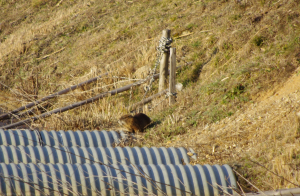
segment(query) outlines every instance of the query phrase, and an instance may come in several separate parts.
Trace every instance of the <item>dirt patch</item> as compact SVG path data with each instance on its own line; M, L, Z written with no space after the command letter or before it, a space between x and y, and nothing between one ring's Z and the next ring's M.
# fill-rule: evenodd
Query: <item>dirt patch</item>
M269 100L269 101L280 98L289 94L296 91L300 90L300 77L299 73L300 69L299 68L294 72L297 73L293 75L288 81L281 85L276 87L273 89L263 94L260 94L260 98L259 96L256 101L259 102L270 99Z

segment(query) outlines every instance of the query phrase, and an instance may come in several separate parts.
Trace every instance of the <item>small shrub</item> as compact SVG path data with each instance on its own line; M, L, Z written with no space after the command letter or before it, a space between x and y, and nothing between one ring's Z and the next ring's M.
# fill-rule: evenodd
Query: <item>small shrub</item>
M226 93L225 97L232 99L233 99L241 94L245 91L245 86L244 86L241 84L238 85L233 88L228 92Z
M253 42L255 45L259 47L263 45L265 40L266 39L262 36L256 36L255 38L254 36Z

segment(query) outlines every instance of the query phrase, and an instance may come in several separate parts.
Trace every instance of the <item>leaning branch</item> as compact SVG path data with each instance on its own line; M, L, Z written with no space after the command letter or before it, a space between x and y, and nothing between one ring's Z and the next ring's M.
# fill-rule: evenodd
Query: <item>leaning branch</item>
M152 77L147 77L146 79L133 83L117 89L103 93L89 99L75 103L65 107L56 109L42 114L37 116L26 119L15 123L0 127L0 129L7 129L12 128L32 122L42 118L47 117L53 114L60 113L70 110L83 105L97 101L100 99L101 99L110 95L115 95L122 92L129 90L133 87L136 86L138 86L146 82L151 79ZM152 78L157 79L158 78L160 74L155 74ZM184 66L180 66L176 68L177 70L182 68ZM162 94L164 92L163 90Z
M109 74L107 73L101 75L90 79L84 82L80 83L76 85L74 85L66 89L62 90L58 92L45 97L41 99L30 103L25 106L23 106L12 111L4 114L0 115L0 120L2 120L10 118L15 114L26 109L28 109L41 103L45 101L56 97L60 95L68 93L68 92L73 90L77 88L91 83L95 81L104 76L108 75Z
M97 101L100 99L101 99L110 95L115 95L124 91L126 91L135 86L141 85L142 84L151 79L150 78L150 77L147 78L139 81L114 90L103 93L89 99L75 103L65 107L56 109L42 114L37 116L26 119L15 123L0 127L2 129L8 129L12 128L29 123L30 122L36 121L36 120L47 117L53 114L60 113L70 110L83 105ZM156 80L159 76L159 74L155 74L154 77Z

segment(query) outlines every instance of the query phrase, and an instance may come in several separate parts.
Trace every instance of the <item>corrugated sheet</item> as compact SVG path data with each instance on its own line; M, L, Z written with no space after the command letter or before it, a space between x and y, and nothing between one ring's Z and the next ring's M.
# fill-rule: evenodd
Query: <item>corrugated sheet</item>
M208 165L199 165L116 165L107 166L98 164L73 164L36 164L8 164L0 163L0 194L5 195L101 195L207 195L223 195L226 193L233 194L232 188L236 187L236 180L231 169L227 164L222 166L216 165L212 166Z
M7 164L12 163L41 163L45 164L50 163L54 164L59 163L63 164L68 163L74 164L77 163L82 164L86 163L91 164L95 163L112 164L142 164L148 165L151 164L182 164L182 160L185 163L189 163L189 157L185 148L173 148L175 147L167 148L163 147L159 148L154 147L150 148L144 147L141 148L137 147L132 148L128 147L123 148L119 147L114 148L110 147L67 147L35 146L8 146L0 145L0 161Z
M115 143L119 143L119 138L125 138L125 134L122 131L119 133L115 131L69 131L48 131L42 130L44 131L28 130L6 130L0 129L0 145L9 145L20 146L18 145L27 146L61 146L70 147L74 146L87 147L111 147Z

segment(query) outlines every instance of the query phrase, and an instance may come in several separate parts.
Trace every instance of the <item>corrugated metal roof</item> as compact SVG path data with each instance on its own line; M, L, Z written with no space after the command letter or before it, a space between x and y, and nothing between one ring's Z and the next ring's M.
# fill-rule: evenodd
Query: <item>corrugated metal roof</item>
M223 195L226 193L233 194L232 188L237 188L236 180L231 169L228 165L216 165L212 166L208 165L203 166L199 165L191 166L193 165L113 165L109 166L97 164L45 164L12 164L8 164L0 163L0 194L7 195L71 195L165 195Z
M114 148L110 147L67 147L37 146L8 146L0 145L0 161L7 164L12 163L19 163L21 162L25 164L30 163L41 163L45 164L50 163L54 164L59 163L63 164L68 163L74 164L77 163L82 164L86 163L91 164L95 163L112 164L146 164L144 165L153 164L182 164L182 161L187 164L190 162L189 157L185 148L173 148L175 147L167 148L163 147L159 148L154 147L150 148L144 147L141 148L137 147L132 148L128 147L123 148L119 147Z
M74 146L87 147L112 147L114 143L119 143L119 140L126 137L125 133L122 131L119 133L115 131L86 131L88 130L82 131L48 131L42 130L44 131L30 130L6 130L0 129L0 145L9 145L20 146L18 145L27 146L44 146L42 145L51 146L63 146L70 147Z

